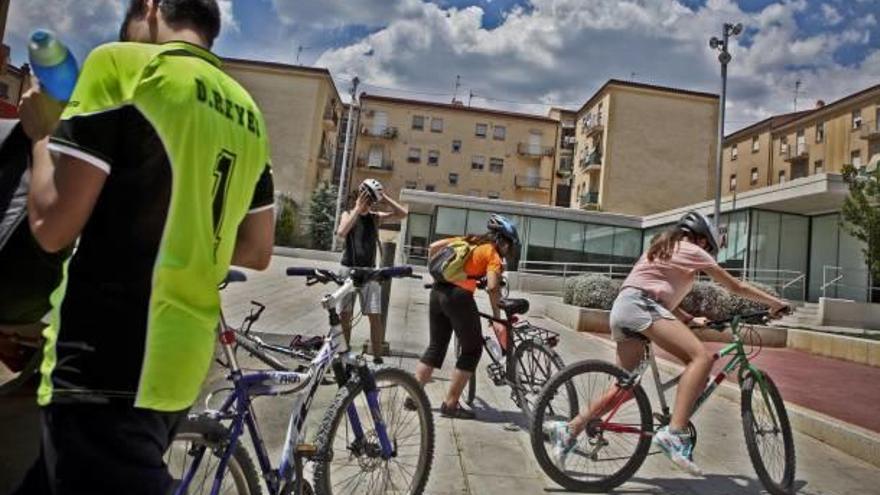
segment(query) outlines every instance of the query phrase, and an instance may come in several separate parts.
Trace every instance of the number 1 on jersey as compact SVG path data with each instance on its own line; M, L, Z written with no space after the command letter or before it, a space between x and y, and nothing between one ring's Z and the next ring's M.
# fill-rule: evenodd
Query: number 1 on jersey
M223 224L225 205L225 201L229 185L229 177L231 176L236 160L236 155L226 150L222 150L218 155L214 175L213 192L213 218L214 240L214 256L216 261L216 253L221 239L220 232Z

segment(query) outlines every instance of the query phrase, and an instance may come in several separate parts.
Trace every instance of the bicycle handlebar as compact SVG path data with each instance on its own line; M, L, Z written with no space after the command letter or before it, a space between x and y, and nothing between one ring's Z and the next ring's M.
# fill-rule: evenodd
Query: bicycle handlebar
M421 279L421 276L413 274L412 267L404 265L376 269L354 268L349 276L358 284L370 281L380 281L392 278L412 278ZM340 286L344 284L346 279L337 275L333 272L326 269L322 269L299 267L291 267L286 270L288 276L306 277L308 285L319 283L326 284L332 282Z
M737 321L756 322L764 323L774 315L768 310L760 310L758 311L748 312L731 316L733 317L708 322L706 326L715 330L722 331L732 322L736 319ZM791 312L791 308L790 306L779 313L781 314L787 314Z

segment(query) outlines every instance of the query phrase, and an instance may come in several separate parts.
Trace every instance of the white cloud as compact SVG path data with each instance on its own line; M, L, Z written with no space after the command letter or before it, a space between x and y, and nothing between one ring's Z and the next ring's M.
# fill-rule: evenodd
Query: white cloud
M821 4L821 10L827 24L833 26L838 24L843 21L843 17L835 7L829 4Z
M238 32L240 28L237 21L234 16L233 9L233 0L218 0L218 5L221 12L221 20L222 30L232 30Z
M422 7L422 2L418 0L297 0L273 0L276 11L283 22L290 24L308 25L313 27L334 28L349 25L359 25L371 27L385 26L389 21L414 15L418 15Z
M330 68L345 88L351 76L358 75L367 84L450 94L456 75L461 75L463 89L458 96L473 91L477 96L497 98L494 102L475 98L473 103L542 113L547 107L527 103L561 103L577 107L609 78L628 79L634 71L638 81L716 92L719 87L717 53L708 48L708 38L718 35L723 21L745 23L750 39L748 47L738 38L731 41L729 129L743 126L774 113L790 111L794 81L801 80L808 98L830 100L876 83L880 75L879 51L857 66L841 66L833 60L833 53L844 44L866 42L866 29L850 29L807 36L799 29L796 17L810 8L805 0L774 3L758 12L743 12L734 0L709 0L705 6L693 11L675 0L653 0L649 2L627 2L612 0L532 0L532 10L513 10L496 29L486 30L481 25L483 11L478 7L444 9L433 4L421 4L402 15L390 16L384 26L350 45L325 51L315 64ZM412 97L449 100L449 96L407 94ZM368 86L367 92L388 92ZM339 2L330 2L337 11Z

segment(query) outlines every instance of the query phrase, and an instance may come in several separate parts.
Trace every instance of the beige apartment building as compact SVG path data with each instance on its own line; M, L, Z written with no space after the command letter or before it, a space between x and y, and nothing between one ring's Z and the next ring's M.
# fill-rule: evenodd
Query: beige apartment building
M328 69L237 59L225 59L223 63L224 70L250 92L264 114L270 140L275 188L276 192L288 195L297 203L301 220L305 220L311 194L322 181L332 182L342 106L340 96ZM302 233L306 221L300 221L299 225Z
M704 200L714 181L714 163L717 135L718 96L713 94L625 81L609 80L577 112L575 159L571 207L634 215L648 215Z
M554 107L549 110L549 117L558 122L558 135L555 167L556 179L556 185L553 189L553 196L551 205L556 206L569 207L571 203L571 195L575 145L577 141L576 132L577 112L573 110Z
M819 101L813 109L769 118L725 137L723 152L723 176L726 182L722 190L727 194L738 193L825 172L839 173L844 165L851 164L857 167L877 167L880 158L880 84L827 104Z
M360 100L359 134L355 148L351 184L356 184L368 177L377 178L396 198L402 189L417 189L477 197L501 199L547 205L552 204L555 182L558 122L548 117L465 106L460 103L449 104L362 94Z

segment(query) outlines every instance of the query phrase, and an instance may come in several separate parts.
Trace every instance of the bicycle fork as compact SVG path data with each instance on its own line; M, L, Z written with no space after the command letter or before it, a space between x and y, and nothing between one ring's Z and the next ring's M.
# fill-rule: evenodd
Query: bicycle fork
M396 455L396 448L389 439L386 424L379 405L379 391L373 375L366 366L360 366L357 371L362 384L379 443L381 457L386 460ZM347 408L347 416L355 437L355 445L366 446L367 440L354 401Z

